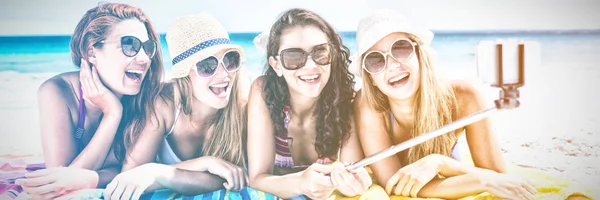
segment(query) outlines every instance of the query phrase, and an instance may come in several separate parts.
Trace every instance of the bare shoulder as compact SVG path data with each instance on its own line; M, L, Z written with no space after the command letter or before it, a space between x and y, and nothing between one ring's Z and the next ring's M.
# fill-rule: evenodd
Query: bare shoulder
M362 93L362 89L359 89L356 93L355 98L353 103L354 107L355 123L358 123L366 125L370 125L379 124L383 125L387 128L389 125L388 121L385 120L390 113L378 111L368 105L367 101L363 97Z
M75 89L79 87L79 72L67 72L52 77L45 81L39 86L38 91L38 99L43 100L51 105L54 105L51 103L58 103L72 105L76 104L75 102L76 98L79 94L78 90Z
M154 106L156 117L159 122L174 121L175 113L178 108L176 105L175 100L176 85L172 82L164 82L160 84L164 84L161 90L157 100L155 102Z
M265 77L263 76L258 76L252 83L252 85L250 89L249 96L249 100L253 96L257 95L264 98L263 95L264 88L265 84Z
M485 103L483 101L481 91L471 82L464 80L452 80L451 83L458 105L461 110L468 111L463 114L467 115L478 110L483 109Z
M358 106L365 105L365 102L362 97L362 88L358 90L355 93L354 100L353 102L355 106Z
M260 76L255 79L252 83L251 91L258 90L262 91L265 83L265 79L264 75L262 76Z

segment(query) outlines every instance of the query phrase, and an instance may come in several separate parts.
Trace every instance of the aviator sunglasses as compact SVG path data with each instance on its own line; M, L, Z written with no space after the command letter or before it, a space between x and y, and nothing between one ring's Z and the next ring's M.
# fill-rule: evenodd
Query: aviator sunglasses
M123 54L128 57L133 57L137 55L142 48L143 48L146 54L149 58L153 58L154 57L156 53L157 45L156 41L150 39L144 42L140 42L142 41L136 37L132 36L124 36L120 38L120 43L122 51ZM108 41L104 40L99 42L100 43L108 43L106 42Z
M403 62L411 57L415 51L415 46L419 44L414 42L407 39L401 39L394 42L390 47L389 51L385 53L376 50L368 52L364 57L363 66L362 66L365 70L371 74L377 74L381 72L386 68L388 55L389 55L395 60L399 62Z
M220 62L223 64L225 70L229 73L234 72L240 68L240 63L241 57L240 53L236 50L230 50L225 53L221 59L220 59L213 55L200 61L196 63L195 68L196 74L200 77L205 77L203 78L212 77L216 72Z
M291 48L282 50L278 56L275 56L276 59L280 60L283 67L288 70L296 70L302 68L306 63L309 55L315 63L319 65L326 65L331 63L331 46L327 43L315 45L309 53L300 48Z

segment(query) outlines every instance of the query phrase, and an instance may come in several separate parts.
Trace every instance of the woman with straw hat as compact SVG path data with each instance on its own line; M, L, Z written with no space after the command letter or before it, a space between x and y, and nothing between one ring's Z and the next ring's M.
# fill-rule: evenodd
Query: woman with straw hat
M287 199L304 195L316 200L329 197L336 188L344 196L356 196L364 193L371 185L371 178L364 168L351 172L346 170L342 162L354 162L363 158L358 139L354 132L351 105L354 93L353 86L353 75L348 72L349 52L342 42L340 37L327 22L313 12L302 9L292 9L285 12L272 26L268 37L266 74L256 79L251 87L248 105L248 115L253 117L248 120L248 158L250 183L251 187Z
M358 61L355 66L361 68L356 70L363 79L363 87L357 95L355 103L357 129L365 155L370 156L391 146L435 129L483 109L484 104L477 90L466 81L444 82L437 78L433 66L430 45L434 35L431 31L414 26L398 13L390 10L381 10L362 19L359 24L357 34ZM392 157L373 163L371 167L379 183L384 186L388 194L416 197L427 197L455 199L487 191L500 197L523 199L530 199L537 191L531 184L519 178L501 174L505 169L503 157L496 137L489 126L489 120L483 120L411 148ZM466 136L475 167L464 167L458 162L463 154L460 150L467 147L457 137Z
M246 164L242 141L245 127L245 100L240 91L240 80L243 74L240 69L243 63L244 52L240 45L231 44L228 33L219 21L210 14L202 13L179 17L165 34L173 64L170 75L172 80L166 83L161 91L155 109L148 111L147 124L143 127L134 127L126 133L124 141L117 150L124 160L122 172L107 186L104 197L139 198L142 192L155 190L161 188L167 188L186 195L194 195L222 189L241 190L246 184L248 179L244 169Z

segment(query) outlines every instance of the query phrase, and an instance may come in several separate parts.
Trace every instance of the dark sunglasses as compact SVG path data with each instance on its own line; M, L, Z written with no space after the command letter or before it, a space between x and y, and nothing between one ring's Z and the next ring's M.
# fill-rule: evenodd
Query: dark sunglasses
M381 72L386 68L388 55L389 55L395 60L399 62L403 62L411 57L415 51L416 43L407 39L401 39L394 42L390 47L389 51L385 53L378 51L371 51L365 54L363 61L363 66L362 66L365 70L371 74L377 74Z
M285 49L280 52L279 56L275 56L276 59L280 60L283 67L288 70L296 70L302 68L306 63L309 55L315 63L319 65L326 65L331 63L331 58L332 54L331 47L328 43L318 45L314 46L310 52L307 52L300 48L293 48Z
M120 38L120 43L122 51L123 54L128 57L133 57L137 55L142 48L143 48L146 54L149 58L153 58L155 56L157 47L157 42L151 39L148 40L144 42L140 42L142 41L136 37L132 36L124 36ZM105 39L104 41L100 41L100 43L106 43Z
M196 74L200 77L205 77L205 78L213 76L216 72L219 65L219 63L223 63L224 69L229 73L234 72L240 68L241 64L241 57L240 53L236 50L231 50L223 54L222 58L220 59L214 56L211 56L198 62L195 68Z

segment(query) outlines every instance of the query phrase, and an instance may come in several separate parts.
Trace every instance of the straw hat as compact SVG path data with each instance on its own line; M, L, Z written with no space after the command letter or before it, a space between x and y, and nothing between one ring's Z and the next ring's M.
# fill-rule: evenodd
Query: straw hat
M388 9L384 9L382 10L378 10L371 14L361 19L358 26L356 34L357 49L357 54L350 67L350 71L356 73L355 75L361 76L360 69L362 65L362 58L364 53L380 40L390 34L398 32L407 33L413 35L418 39L420 44L425 46L429 46L434 36L433 32L427 29L415 26L409 22L407 18L400 14L396 11Z
M244 52L242 47L231 43L228 32L220 22L210 14L204 13L199 14L187 15L183 16L176 20L166 33L166 40L173 65L171 69L170 78L177 78L186 77L189 73L190 69L198 62L224 49L237 49L240 53L243 64Z

